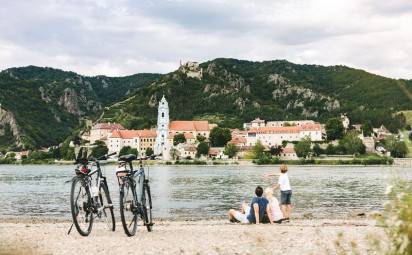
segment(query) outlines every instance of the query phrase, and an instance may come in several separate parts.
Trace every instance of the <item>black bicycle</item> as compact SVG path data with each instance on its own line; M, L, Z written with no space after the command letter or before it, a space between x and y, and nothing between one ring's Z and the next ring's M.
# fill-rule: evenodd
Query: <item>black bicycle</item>
M99 160L105 160L110 156L117 154L112 152L97 159L85 159L77 160L78 165L75 170L76 175L72 180L72 184L70 198L71 212L73 220L73 223L69 231L69 234L73 225L74 224L78 232L83 236L88 236L91 231L94 219L99 218L104 220L106 228L111 231L115 231L115 220L113 210L113 206L106 179L101 170L100 164Z
M126 235L131 236L135 235L137 228L138 222L140 219L149 232L151 232L153 224L152 219L152 204L149 181L145 174L145 170L143 165L143 161L149 159L150 157L137 158L136 156L131 154L132 155L126 155L119 157L119 169L116 173L118 180L120 192L120 212L122 224ZM139 160L139 169L134 171L132 162L135 160Z

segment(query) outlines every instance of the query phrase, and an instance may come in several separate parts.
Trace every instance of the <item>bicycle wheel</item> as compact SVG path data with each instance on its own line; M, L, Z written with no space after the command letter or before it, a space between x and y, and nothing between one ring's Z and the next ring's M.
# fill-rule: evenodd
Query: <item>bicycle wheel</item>
M124 180L124 182L121 186L120 191L120 212L122 224L126 235L131 236L135 235L137 227L138 211L135 201L137 201L136 192L134 191L134 187L129 180Z
M105 221L106 227L108 230L115 231L115 221L113 209L113 205L110 197L107 185L103 182L101 186L100 185L99 199L102 207L103 207L101 215Z
M150 186L146 183L144 186L144 190L142 200L142 206L144 219L143 219L148 231L151 232L152 230L153 223L152 220L152 203L150 190Z
M91 196L90 192L85 183L83 178L77 177L73 179L70 198L71 210L73 221L76 228L79 233L83 236L88 236L91 231L93 222L92 203Z

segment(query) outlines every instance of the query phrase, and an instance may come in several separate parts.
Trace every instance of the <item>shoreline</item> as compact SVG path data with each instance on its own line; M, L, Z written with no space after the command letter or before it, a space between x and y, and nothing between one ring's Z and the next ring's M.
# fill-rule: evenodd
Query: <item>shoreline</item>
M376 225L375 221L370 219L334 220L322 219L324 220L293 220L289 223L253 225L230 223L226 220L174 221L155 221L153 232L147 232L143 227L139 227L135 236L127 237L124 233L121 223L117 221L115 233L104 229L104 224L99 221L94 225L91 234L87 237L80 236L74 227L68 236L67 232L71 224L70 222L48 223L8 223L0 222L0 250L0 254L102 254L129 254L138 252L140 254L288 254L329 254L341 248L347 251L352 251L354 242L360 254L366 254L369 249L367 235L383 235L383 229ZM338 242L341 247L336 247Z

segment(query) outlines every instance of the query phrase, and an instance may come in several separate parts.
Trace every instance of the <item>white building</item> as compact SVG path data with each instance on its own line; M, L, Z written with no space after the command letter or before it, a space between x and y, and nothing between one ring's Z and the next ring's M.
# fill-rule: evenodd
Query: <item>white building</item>
M98 123L93 126L90 131L90 136L84 138L88 140L89 140L90 144L92 144L99 140L100 141L104 141L107 145L107 139L110 134L115 130L124 130L125 128L121 125L116 123L112 123L108 122L109 123Z
M155 147L156 135L156 130L114 130L109 136L107 140L108 142L108 148L110 153L114 152L119 153L122 148L126 146L137 149L140 155L145 155L146 150L150 147L153 151Z
M282 141L299 141L308 136L312 141L322 141L322 129L319 123L311 124L297 126L269 127L253 128L247 131L246 141L247 146L254 146L258 140L265 146L269 147L282 144Z
M266 125L268 127L278 127L295 126L301 126L315 124L316 122L312 120L298 120L294 121L268 121Z
M163 95L158 107L157 131L156 143L154 152L157 156L158 155L162 154L163 159L165 160L169 159L170 155L169 150L170 150L170 146L168 142L169 128L169 110L168 103Z

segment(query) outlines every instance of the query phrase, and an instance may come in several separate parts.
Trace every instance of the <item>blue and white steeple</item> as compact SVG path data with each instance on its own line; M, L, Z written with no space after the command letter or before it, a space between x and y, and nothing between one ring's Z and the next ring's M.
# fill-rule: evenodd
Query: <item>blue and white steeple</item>
M157 129L157 133L155 150L155 154L161 154L163 155L163 159L167 159L169 156L169 146L168 142L169 124L169 110L168 103L163 94L163 96L159 103L158 110Z

